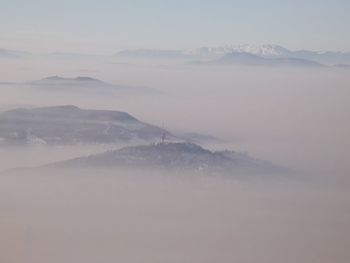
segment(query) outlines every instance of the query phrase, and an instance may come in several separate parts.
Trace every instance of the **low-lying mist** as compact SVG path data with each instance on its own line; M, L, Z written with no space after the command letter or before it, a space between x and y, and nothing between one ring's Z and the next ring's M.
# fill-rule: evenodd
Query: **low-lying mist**
M190 175L155 174L145 171L138 173L118 169L114 170L90 170L19 171L0 175L0 255L3 262L26 262L30 263L57 262L146 262L284 262L289 263L329 262L346 263L350 256L347 246L350 241L349 223L350 213L348 188L343 185L328 182L287 180L237 180L233 178L221 178Z
M42 92L23 85L0 85L1 93L0 104L7 109L11 105L24 105L45 106L69 104L92 109L109 109L125 111L142 120L158 126L163 126L173 132L195 132L213 135L232 143L227 148L248 152L257 157L314 173L337 174L346 177L350 170L347 160L348 138L350 126L347 120L350 110L348 104L350 93L348 88L349 78L348 69L317 68L313 69L301 68L283 68L206 66L181 64L173 65L148 65L133 63L115 63L111 61L69 62L63 60L50 63L41 61L27 61L26 74L14 75L3 72L0 76L3 81L23 82L55 75L67 77L74 77L83 75L97 78L109 83L148 87L161 91L163 94L153 95L142 94L107 96L85 93L81 95L67 91L63 92ZM16 72L24 65L18 61L12 61L7 69Z
M223 140L221 143L209 143L205 148L246 152L251 156L306 173L306 178L264 178L257 176L248 178L197 176L193 174L156 173L149 171L137 172L114 167L109 169L48 170L36 169L12 170L19 167L34 167L123 147L119 145L87 144L0 147L0 261L17 263L140 262L201 262L322 263L348 263L350 256L348 245L350 241L349 166L348 157L350 126L348 121L350 92L348 70L325 68L290 68L232 67L185 64L167 64L121 63L117 61L54 61L38 59L10 60L0 73L0 82L17 82L13 84L1 83L0 88L0 111L12 108L61 105L73 105L86 109L107 109L127 112L141 121L161 127L175 134L192 132L212 135ZM109 83L153 88L162 92L158 94L122 94L106 95L88 92L80 95L67 89L54 92L35 89L26 82L56 75L64 77L89 76Z
M350 33L350 0L317 1L201 0L0 0L0 263L350 263Z

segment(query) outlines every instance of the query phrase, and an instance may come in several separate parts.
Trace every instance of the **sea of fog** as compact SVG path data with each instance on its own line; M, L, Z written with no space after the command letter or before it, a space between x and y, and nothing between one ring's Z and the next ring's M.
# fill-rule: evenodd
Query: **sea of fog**
M0 176L0 256L2 262L52 263L139 262L175 262L260 262L264 263L279 262L292 263L327 262L347 263L350 256L348 245L350 241L350 210L348 185L328 181L287 179L281 180L243 179L196 176L192 174L175 175L169 174L157 174L145 171L141 173L119 170L87 170L14 171Z
M18 167L31 167L98 152L118 146L82 145L54 147L45 146L0 148L0 245L0 262L39 263L151 262L176 263L181 262L296 263L348 263L350 256L350 207L349 180L350 166L348 160L350 125L349 121L350 75L347 70L323 69L298 69L211 67L188 65L138 65L103 61L85 62L16 61L12 59L0 73L0 81L21 83L54 75L69 77L87 75L111 83L150 87L163 91L162 95L106 97L83 95L52 94L35 91L22 84L1 85L0 109L10 108L14 105L43 106L72 104L83 108L120 110L128 112L142 121L161 126L173 132L195 132L214 135L225 140L224 144L206 146L212 149L227 149L247 152L253 156L301 171L306 178L273 179L265 180L258 177L248 179L200 177L189 174L175 176L171 174L137 173L117 169L109 170L42 171L38 170L21 170L3 171Z
M72 77L85 75L97 78L110 83L154 88L164 93L156 95L152 94L111 96L102 97L98 94L89 94L45 93L31 90L28 86L18 85L1 85L0 108L8 108L14 105L35 106L65 105L70 104L84 108L99 109L111 109L125 111L145 122L164 127L173 132L195 132L213 135L226 140L229 148L248 152L253 156L316 173L342 174L345 178L350 171L348 156L350 125L347 120L350 113L349 104L350 92L349 87L350 77L349 70L325 68L316 69L294 68L230 67L214 67L187 65L150 65L107 62L59 62L50 63L46 61L11 61L0 75L1 80L21 83L53 75Z

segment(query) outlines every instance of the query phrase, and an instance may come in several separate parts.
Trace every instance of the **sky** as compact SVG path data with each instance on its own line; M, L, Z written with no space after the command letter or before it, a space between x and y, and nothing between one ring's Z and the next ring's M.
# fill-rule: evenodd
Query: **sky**
M277 44L293 49L329 50L350 51L350 36L349 32L350 18L350 0L311 0L307 1L295 0L220 0L213 1L205 0L127 0L0 0L0 48L41 52L75 52L109 54L125 48L162 48L166 49L193 48L204 46L219 46L233 44Z

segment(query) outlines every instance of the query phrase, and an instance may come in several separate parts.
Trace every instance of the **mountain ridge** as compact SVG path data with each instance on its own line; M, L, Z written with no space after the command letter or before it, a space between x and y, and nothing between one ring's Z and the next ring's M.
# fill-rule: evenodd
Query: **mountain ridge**
M350 52L340 51L324 51L302 50L291 50L279 45L271 44L254 45L248 44L241 45L229 45L214 47L202 47L190 50L166 50L162 49L158 50L154 49L134 49L122 50L117 54L123 54L123 56L144 57L151 58L162 58L161 54L166 54L167 52L171 52L172 58L185 59L183 58L192 59L199 59L212 60L218 59L230 53L246 53L258 56L263 58L276 59L300 59L309 60L329 66L332 66L338 64L350 64Z
M263 175L282 174L290 172L289 169L284 168L265 161L258 160L247 155L232 151L211 151L193 143L178 142L176 143L169 142L167 143L159 143L147 145L131 146L109 151L99 154L91 155L45 165L45 168L104 168L151 169L176 172L177 173L188 172L196 174L221 175L231 175L258 174Z
M207 62L210 64L218 64L227 65L231 64L234 65L257 66L270 66L275 67L279 66L300 67L324 67L324 65L314 61L304 59L296 58L267 58L259 56L254 54L242 52L233 52L225 55L219 59L213 61Z
M158 90L150 87L144 86L132 86L126 85L112 84L96 78L88 76L79 76L72 78L58 76L54 75L37 80L28 81L23 83L13 83L13 85L20 85L29 86L35 90L39 90L43 92L66 93L72 93L81 94L81 92L86 92L92 95L100 96L135 95L161 95L165 93Z
M164 132L169 139L176 137L169 132L156 126L141 121L126 112L109 110L99 110L81 109L72 105L62 105L60 106L43 107L27 109L21 108L5 111L0 113L0 145L25 145L38 144L59 145L85 143L117 143L134 142L138 141L142 142L152 142L159 141Z
M0 58L11 59L29 57L38 57L52 59L68 59L68 60L84 58L91 59L131 58L160 59L179 59L183 60L210 59L217 59L229 53L236 52L254 54L266 58L294 58L310 60L329 66L332 66L338 64L350 64L350 51L338 51L324 50L319 51L315 50L299 49L292 50L280 45L272 44L242 44L238 45L227 45L212 47L202 47L191 49L158 49L146 48L124 49L114 54L107 55L85 54L61 52L57 52L45 54L38 54L21 51L12 50L0 48Z

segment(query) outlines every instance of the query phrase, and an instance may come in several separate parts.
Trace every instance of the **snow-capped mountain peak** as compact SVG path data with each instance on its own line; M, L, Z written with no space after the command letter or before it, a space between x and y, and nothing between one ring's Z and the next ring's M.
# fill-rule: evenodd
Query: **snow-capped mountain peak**
M206 47L202 47L192 51L190 53L198 55L207 56L213 55L216 56L221 56L226 54L235 52L236 53L247 53L256 55L267 58L284 56L289 54L290 52L289 50L281 46L277 45L266 44L262 45L257 45L243 44L241 45L229 45L218 47L211 47L213 48Z
M143 50L125 50L119 53L119 56L125 57L142 58L173 59L192 60L205 61L218 59L232 53L241 53L254 55L266 59L298 59L307 60L321 64L331 66L338 64L350 64L350 52L317 51L307 50L291 50L279 45L271 44L263 44L259 45L255 44L243 44L239 45L229 45L214 47L202 47L190 50Z
M258 55L264 57L280 56L283 55L290 53L290 51L283 47L278 45L264 44L266 45L255 45L243 44L245 45L231 46L231 48L237 52L244 52L253 54Z

